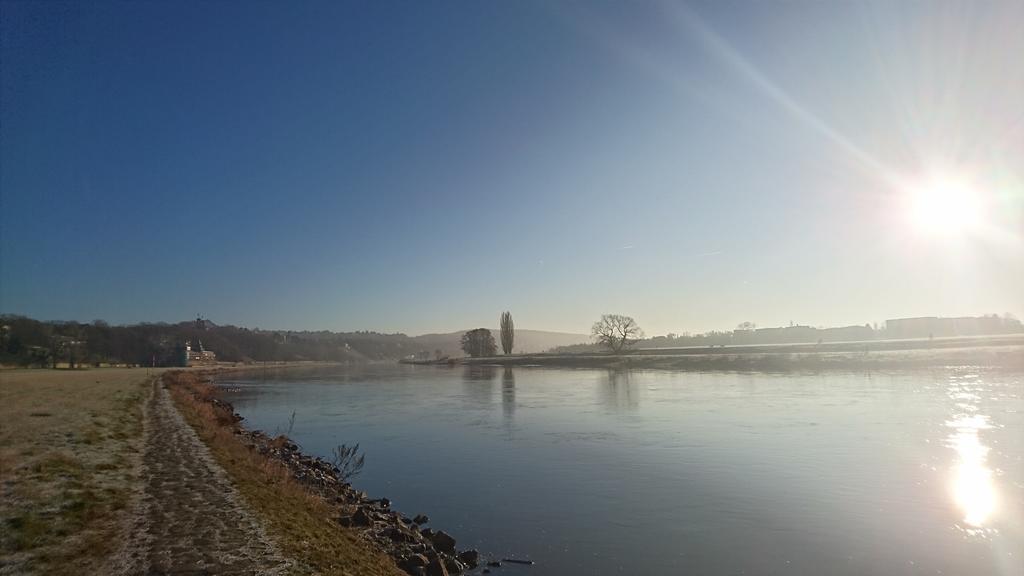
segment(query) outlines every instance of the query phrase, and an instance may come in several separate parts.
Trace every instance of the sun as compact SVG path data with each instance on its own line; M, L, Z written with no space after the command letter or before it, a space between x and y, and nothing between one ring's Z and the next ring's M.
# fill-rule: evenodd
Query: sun
M965 177L933 174L908 187L909 215L914 228L919 232L931 235L945 236L958 235L974 231L982 224L984 208L981 192Z

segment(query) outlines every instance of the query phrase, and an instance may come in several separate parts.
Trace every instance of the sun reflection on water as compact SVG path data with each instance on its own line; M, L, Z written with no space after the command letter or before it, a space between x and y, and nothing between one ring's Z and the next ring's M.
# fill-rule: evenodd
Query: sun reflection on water
M947 438L947 445L956 452L957 459L952 480L953 500L963 513L962 519L968 533L979 534L996 508L996 494L991 470L987 465L988 447L982 443L980 431L991 428L989 417L977 413L979 396L971 390L972 382L954 378L950 382L949 396L954 402L957 409L962 411L945 423L953 431Z

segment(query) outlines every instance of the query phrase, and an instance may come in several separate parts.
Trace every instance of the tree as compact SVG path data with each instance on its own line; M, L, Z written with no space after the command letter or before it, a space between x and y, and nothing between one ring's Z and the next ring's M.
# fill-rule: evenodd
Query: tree
M461 342L461 349L472 357L479 357L492 356L496 355L497 348L495 340L489 329L483 328L478 328L464 333Z
M592 326L592 336L597 339L598 343L607 347L613 352L619 352L643 337L643 332L632 317L612 314L605 314Z
M500 316L500 335L503 352L507 355L512 353L514 340L514 324L510 312L506 311Z
M340 445L333 449L332 464L336 470L336 475L342 482L346 482L353 477L360 473L365 463L365 454L359 454L359 445L358 443L351 447L344 444Z

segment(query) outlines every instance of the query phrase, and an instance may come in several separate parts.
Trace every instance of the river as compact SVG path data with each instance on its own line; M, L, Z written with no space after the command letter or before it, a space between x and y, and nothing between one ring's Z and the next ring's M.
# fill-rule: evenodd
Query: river
M543 575L582 574L925 574L1024 575L1024 375L969 367L906 372L777 374L573 369L372 365L364 367L235 377L220 381L248 427L274 433L286 432L309 453L329 458L335 445L360 443L367 465L352 483L374 497L388 497L402 513L430 515L431 525L455 535L460 548L478 548L485 557L531 559L535 566L503 566L494 573Z

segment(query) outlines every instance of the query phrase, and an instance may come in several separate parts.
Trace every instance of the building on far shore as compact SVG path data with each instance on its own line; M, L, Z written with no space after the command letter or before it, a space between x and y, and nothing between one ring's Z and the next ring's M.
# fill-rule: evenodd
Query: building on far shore
M776 327L749 329L738 329L732 332L731 344L740 345L829 342L862 341L875 339L875 331L868 325L859 325L831 328L819 328L803 325L792 325L785 327Z
M216 355L213 351L205 350L200 339L197 339L195 348L190 340L185 341L184 350L183 365L188 366L212 364L216 362Z
M1024 325L1018 320L1009 316L1001 317L994 315L971 317L954 317L950 318L936 317L924 317L892 319L886 321L885 332L885 337L891 339L901 339L968 336L991 335L1020 333L1024 332Z
M823 328L797 324L787 326L758 328L748 321L729 332L714 332L693 336L688 335L678 336L673 334L652 338L644 343L650 349L692 346L740 346L790 344L814 344L864 342L882 339L921 339L944 337L993 336L1016 334L1024 334L1024 324L1009 314L1002 316L993 314L988 316L947 318L939 317L925 317L889 319L882 328L868 324Z

